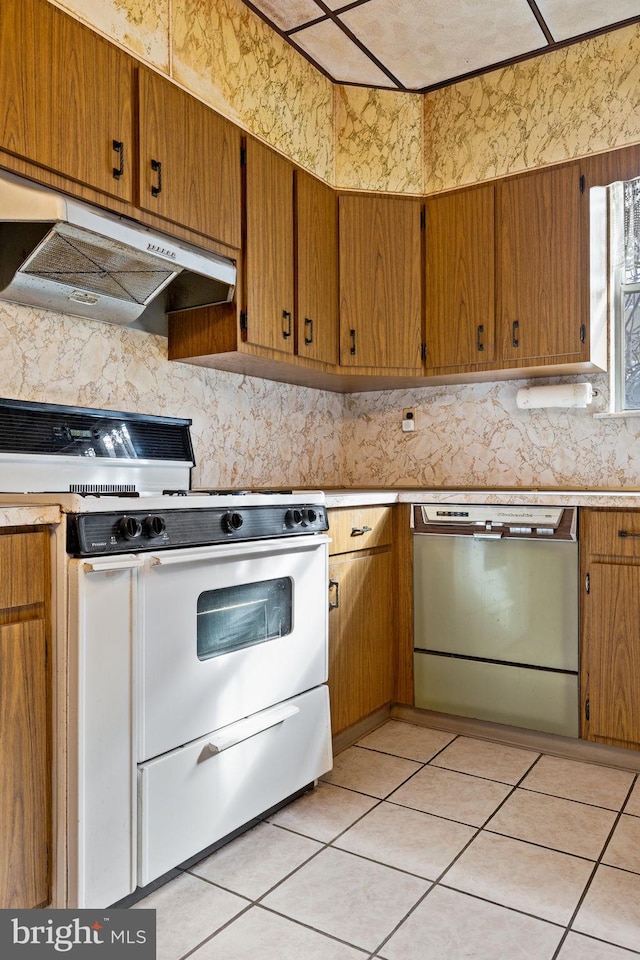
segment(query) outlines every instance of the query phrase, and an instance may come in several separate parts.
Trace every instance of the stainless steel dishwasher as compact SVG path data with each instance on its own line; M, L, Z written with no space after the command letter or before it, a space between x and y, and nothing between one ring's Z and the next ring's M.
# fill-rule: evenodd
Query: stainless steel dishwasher
M415 707L578 737L578 574L577 510L563 507L444 504L413 504L414 626Z

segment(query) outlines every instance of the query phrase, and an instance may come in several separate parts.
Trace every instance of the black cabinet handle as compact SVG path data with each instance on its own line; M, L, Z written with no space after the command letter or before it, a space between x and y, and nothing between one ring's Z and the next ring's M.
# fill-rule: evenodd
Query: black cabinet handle
M361 527L353 527L351 531L351 537L361 536L368 532L371 532L372 528L365 525Z
M304 343L308 345L313 344L313 320L309 318L305 318L304 322L305 330Z
M291 312L283 310L282 317L283 315L283 319L287 321L287 326L283 328L283 338L287 338L292 335L291 316Z
M519 323L517 320L512 323L512 346L516 349L519 345L519 338L518 333L519 327Z
M484 330L484 325L478 325L477 330L477 350L480 352L484 350L483 338Z
M356 329L350 329L350 337L351 341L350 354L355 356L356 352Z
M336 609L339 607L339 582L330 578L329 583L329 594L333 589L335 599L333 600L329 596L329 610Z
M114 166L112 169L113 178L117 180L121 178L124 172L124 142L113 139L112 143L112 147L118 156L118 167Z
M157 197L162 192L162 162L157 160L153 159L151 161L151 170L157 174L157 183L151 186L151 193L153 197Z
M640 533L625 531L627 530L619 530L618 533L619 538L640 538Z

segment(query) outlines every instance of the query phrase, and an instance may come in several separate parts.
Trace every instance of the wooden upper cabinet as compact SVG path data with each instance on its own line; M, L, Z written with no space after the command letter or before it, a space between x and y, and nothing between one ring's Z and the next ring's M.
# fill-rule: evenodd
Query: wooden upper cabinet
M502 336L502 355L505 360L534 360L538 358L563 357L567 362L580 360L584 352L585 331L581 305L581 213L582 199L579 163L573 163L501 180L496 186L498 313Z
M297 355L335 365L338 361L338 239L337 200L334 189L302 171L296 171L295 180L296 242L296 307Z
M3 0L0 9L0 89L2 93L0 112L0 149L119 199L131 201L133 185L133 62L130 57L84 26L42 0Z
M475 187L428 199L426 205L426 361L427 373L445 367L492 362L495 357L495 250L494 184Z
M379 196L347 196L339 198L340 332L340 365L348 367L372 367L384 370L401 370L421 374L422 311L421 216L422 203L417 200Z
M247 138L246 149L244 211L246 234L243 246L243 265L244 297L243 338L246 342L292 355L294 351L294 227L293 200L293 165L273 150L251 138Z
M240 132L234 125L158 74L141 67L138 72L139 86L140 165L139 174L139 205L143 209L235 248L241 247L241 199Z
M584 158L580 163L582 173L585 179L585 190L595 186L604 186L614 182L632 179L640 176L640 144L631 146Z

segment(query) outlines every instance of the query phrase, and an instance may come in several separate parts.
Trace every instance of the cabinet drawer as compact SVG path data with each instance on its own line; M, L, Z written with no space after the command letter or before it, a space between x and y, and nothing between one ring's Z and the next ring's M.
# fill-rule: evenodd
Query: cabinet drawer
M587 550L589 554L606 556L614 556L624 558L640 558L640 511L614 511L610 512L593 510L586 513L585 536Z
M392 506L375 506L354 509L350 508L329 510L329 535L332 541L329 548L330 555L356 551L372 547L392 544Z
M47 552L48 536L46 532L25 533L0 535L0 611L45 601L47 589Z

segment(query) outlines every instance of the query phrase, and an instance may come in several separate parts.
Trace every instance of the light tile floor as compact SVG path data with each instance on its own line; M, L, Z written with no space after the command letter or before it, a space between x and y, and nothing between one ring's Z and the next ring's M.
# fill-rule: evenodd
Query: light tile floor
M157 910L158 960L177 960L189 954L194 960L527 960L629 960L640 955L640 778L631 772L575 761L391 720L336 757L334 768L314 789L134 905Z

